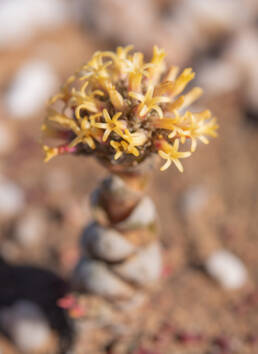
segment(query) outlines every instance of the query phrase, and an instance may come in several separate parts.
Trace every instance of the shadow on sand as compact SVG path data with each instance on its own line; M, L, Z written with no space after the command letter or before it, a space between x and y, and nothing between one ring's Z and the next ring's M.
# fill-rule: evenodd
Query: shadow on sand
M56 303L59 298L64 296L68 290L68 285L63 279L48 270L33 266L15 265L8 264L0 258L0 310L4 307L13 305L17 300L27 300L33 302L38 305L46 316L48 320L50 327L58 333L59 337L59 353L65 354L72 345L74 337L74 332L72 322L67 316L63 309L59 308ZM0 330L4 334L4 332Z

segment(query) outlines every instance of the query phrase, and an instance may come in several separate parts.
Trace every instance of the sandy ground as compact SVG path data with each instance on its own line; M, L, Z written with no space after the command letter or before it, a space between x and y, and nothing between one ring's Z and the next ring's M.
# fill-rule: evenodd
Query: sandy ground
M118 316L117 323L105 325L105 321L100 321L94 328L93 321L87 321L87 310L84 320L71 320L55 303L70 290L66 282L79 256L77 245L82 229L91 219L89 200L90 193L107 172L92 159L80 157L61 157L44 165L40 143L40 125L44 115L43 108L33 119L15 120L8 116L2 98L0 98L0 121L10 129L12 143L0 160L0 175L20 187L25 198L22 206L15 215L0 216L0 279L1 283L0 308L11 305L20 298L33 300L40 305L47 317L54 333L60 340L48 354L55 354L59 346L64 353L86 354L91 353L177 354L258 353L258 256L258 190L257 186L258 164L258 114L251 119L247 117L246 107L241 104L242 92L234 91L227 94L204 98L203 103L209 106L218 118L220 129L219 138L211 142L207 147L202 145L191 159L184 161L185 172L181 175L174 167L163 173L155 170L148 192L156 203L161 221L161 239L164 246L164 276L160 284L153 290L147 303L133 315ZM83 35L77 27L69 25L53 34L45 33L30 42L26 48L11 50L0 55L0 86L3 93L20 64L37 52L38 43L58 43L55 55L49 50L48 60L58 72L60 82L89 56L99 46L109 45ZM218 247L225 248L241 258L248 271L249 280L242 289L235 291L225 290L205 273L203 265L208 254ZM27 239L20 230L23 220L34 211L38 223L32 238ZM0 353L19 353L3 332L0 336ZM198 203L198 193L193 207L184 202L196 189L205 190L204 202Z

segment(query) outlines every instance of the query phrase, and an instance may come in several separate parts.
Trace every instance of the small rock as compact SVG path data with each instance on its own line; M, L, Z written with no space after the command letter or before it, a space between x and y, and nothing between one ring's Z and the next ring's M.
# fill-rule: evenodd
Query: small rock
M239 88L241 84L241 76L239 76L239 71L237 67L233 65L229 62L225 60L220 59L218 60L208 60L202 63L201 62L198 78L198 82L200 86L207 90L210 95L220 95L231 92Z
M238 74L239 80L241 80L242 86L240 87L244 87L243 92L246 103L253 111L258 111L257 95L256 94L258 86L258 71L257 67L258 45L258 29L250 27L246 29L239 32L231 42L227 49L225 51L224 56L227 61L229 66L234 67Z
M125 237L113 229L105 228L96 223L91 223L85 230L83 234L82 241L82 246L85 250L90 252L95 256L107 261L111 261L111 262L123 260L135 251L135 246L128 241L127 241Z
M24 1L16 0L1 0L0 23L0 47L7 47L20 46L26 41L34 37L37 32L42 29L49 29L58 27L68 19L68 12L64 2L59 0L22 0Z
M97 294L101 296L113 298L119 298L124 299L131 297L133 292L132 288L124 282L111 271L105 263L86 258L83 258L79 263L75 269L73 278L75 287L82 291L86 291Z
M181 205L183 213L188 215L198 211L204 207L207 203L209 198L209 194L207 189L203 186L201 185L197 185L188 189L183 195Z
M205 49L210 47L214 40L219 39L226 34L233 32L245 25L254 15L248 6L243 6L242 0L230 0L226 1L220 0L212 0L208 1L204 0L180 0L172 3L172 7L167 22L167 28L168 28L172 38L180 37L180 41L184 43L185 47L187 43L187 51L182 48L186 57L192 56L196 51ZM235 16L231 16L233 12Z
M17 214L22 210L25 205L25 196L23 191L19 186L14 183L0 178L0 217L11 217Z
M0 320L1 326L7 333L11 338L17 346L19 350L25 353L31 353L35 351L40 351L41 349L46 347L52 335L51 330L48 324L47 320L44 315L40 309L36 304L26 300L20 300L10 307L6 307L1 310L0 315Z
M184 8L186 18L191 17L192 21L197 23L202 31L201 35L202 34L208 35L211 34L213 35L222 32L226 32L230 31L235 30L240 26L245 24L252 18L253 14L247 6L243 6L242 0L227 0L226 2L223 0L213 0L209 1L203 0L184 0L179 2L179 6ZM231 15L234 13L234 16Z
M24 119L29 117L36 113L43 107L46 101L54 91L56 89L58 82L56 75L51 66L46 62L34 59L34 60L29 61L21 67L5 96L5 102L8 112L13 118L20 119Z
M33 209L34 210L29 210L18 223L16 229L15 234L16 238L23 246L28 247L39 244L42 239L43 236L45 231L45 224L43 216L41 211Z
M222 249L213 253L207 260L205 264L205 267L209 275L216 279L224 288L231 289L237 289L241 287L246 283L248 276L246 268L242 261L236 256L226 250Z
M137 254L129 259L129 260L117 265L112 266L112 269L120 276L129 281L141 285L148 285L159 279L161 277L162 269L162 259L161 250L159 244L155 242L139 250Z
M117 224L116 225L117 228L121 230L125 230L136 229L141 227L145 227L155 222L157 218L156 210L155 206L153 202L150 198L146 196L147 197L143 197L133 210L129 216L123 221Z
M249 27L239 31L232 40L229 44L225 50L224 57L229 63L231 65L236 67L240 75L240 76L245 75L251 70L252 72L257 66L257 60L256 60L258 53L258 32L256 28Z

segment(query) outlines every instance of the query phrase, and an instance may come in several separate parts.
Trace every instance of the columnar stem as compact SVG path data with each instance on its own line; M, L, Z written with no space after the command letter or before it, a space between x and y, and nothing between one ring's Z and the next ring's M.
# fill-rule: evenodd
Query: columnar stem
M150 198L144 194L146 175L140 174L124 174L119 176L113 174L102 182L94 192L91 199L94 221L84 229L81 241L81 258L74 272L74 283L77 289L83 292L89 292L115 300L130 299L135 293L143 291L149 287L160 277L162 265L160 245L157 239L157 216L154 204Z

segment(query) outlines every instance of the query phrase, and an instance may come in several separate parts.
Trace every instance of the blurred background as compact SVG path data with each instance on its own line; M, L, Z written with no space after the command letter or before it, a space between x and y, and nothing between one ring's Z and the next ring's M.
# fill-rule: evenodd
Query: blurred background
M124 353L145 354L258 353L258 162L258 0L252 0L33 0L0 0L0 350L0 354L23 353ZM90 158L63 156L44 165L40 141L40 126L44 117L46 102L68 76L89 59L95 50L114 49L119 45L132 44L149 59L154 43L166 50L168 64L193 67L197 74L194 84L204 88L204 97L197 103L200 109L208 106L217 117L220 126L219 137L207 146L199 145L196 153L184 162L185 172L181 175L174 167L163 173L155 171L149 192L157 205L162 224L161 236L164 247L164 283L162 289L157 290L143 326L136 327L131 339L123 341L116 333L121 333L121 329L94 332L84 331L83 338L76 334L77 328L56 303L67 291L66 281L78 259L77 243L83 226L90 222L89 195L97 183L106 175L106 171Z

